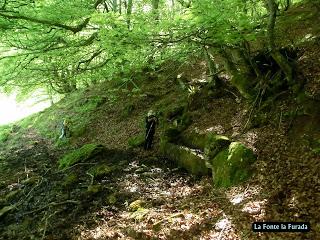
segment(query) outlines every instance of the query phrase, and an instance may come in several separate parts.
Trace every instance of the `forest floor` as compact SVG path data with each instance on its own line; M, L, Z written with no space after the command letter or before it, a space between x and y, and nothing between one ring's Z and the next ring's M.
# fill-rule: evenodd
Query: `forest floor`
M184 171L176 168L172 162L160 155L158 151L159 139L156 139L154 150L147 152L139 149L133 150L124 148L110 149L103 155L65 170L59 170L57 160L65 150L54 147L50 142L36 134L32 128L26 130L17 143L14 137L0 153L2 174L0 180L2 201L10 202L14 207L0 217L1 239L218 239L319 239L320 184L319 180L320 160L319 154L313 151L311 139L319 138L319 118L304 115L281 119L275 123L250 128L243 133L241 127L247 123L249 108L229 97L212 100L192 114L198 117L189 128L201 132L214 131L241 142L252 148L258 157L255 167L256 173L249 181L228 189L212 189L212 177L194 178ZM252 233L251 224L255 221L309 221L313 230L309 233ZM87 173L90 166L100 163L112 164L118 167L108 175L93 181ZM121 135L131 131L134 125L123 118L123 122L115 121L119 125L123 126ZM284 101L278 108L295 108L290 102ZM109 136L104 135L105 139L112 138L112 131ZM107 149L112 147L111 142Z
M125 96L115 105L104 104L95 109L84 135L72 141L72 148L93 142L104 145L107 149L104 153L88 161L63 170L58 168L58 159L68 150L68 145L58 147L42 136L33 128L13 130L10 139L0 145L0 239L182 239L213 239L217 240L234 239L289 239L320 239L320 154L320 108L318 102L304 102L300 105L286 92L273 101L269 107L259 112L253 110L254 106L239 101L229 94L200 102L194 110L190 112L193 122L186 131L213 132L227 136L233 140L242 142L253 150L258 158L254 165L255 173L251 179L237 186L226 189L216 189L212 187L212 180L210 176L199 178L192 177L158 152L161 127L160 122L153 151L146 152L139 148L133 149L128 148L128 138L143 133L144 114L151 108L156 109L179 106L183 98L176 88L177 83L171 79L163 81L154 80L142 87L146 94L140 98L129 98ZM298 62L300 73L308 79L304 90L316 99L320 96L319 67L317 54L320 50L319 39L319 26L311 28L301 26L316 22L312 19L292 28L302 40ZM253 221L306 221L311 223L311 233L254 233L251 228ZM92 179L87 170L98 164L106 164L112 167L109 174L99 179ZM299 14L310 16L307 10L301 7L294 10ZM198 66L187 70L197 75L203 70ZM133 106L133 111L126 112L127 106ZM59 116L61 109L54 113Z

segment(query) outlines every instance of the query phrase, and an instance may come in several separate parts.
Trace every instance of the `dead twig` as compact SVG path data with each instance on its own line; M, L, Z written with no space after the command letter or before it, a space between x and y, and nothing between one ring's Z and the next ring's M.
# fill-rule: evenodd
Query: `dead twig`
M45 213L45 216L42 218L45 218L45 224L43 232L41 239L42 240L45 238L48 224L48 220L60 211L55 211L55 212L51 214L47 217L44 217L46 216L48 212Z
M91 177L90 184L91 186L93 183L94 179L94 175L93 175L88 172L85 173Z

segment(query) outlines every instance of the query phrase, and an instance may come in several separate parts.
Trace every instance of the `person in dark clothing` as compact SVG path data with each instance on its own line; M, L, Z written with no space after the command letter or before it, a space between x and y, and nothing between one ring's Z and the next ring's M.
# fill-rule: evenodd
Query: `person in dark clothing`
M158 122L158 120L155 114L152 110L150 110L147 115L146 120L146 132L144 148L146 150L151 149L152 145L153 138L155 133L155 129Z

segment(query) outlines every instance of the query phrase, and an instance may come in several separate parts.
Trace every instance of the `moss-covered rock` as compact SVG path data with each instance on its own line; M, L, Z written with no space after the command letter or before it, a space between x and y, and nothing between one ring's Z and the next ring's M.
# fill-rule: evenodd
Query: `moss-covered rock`
M102 152L104 148L103 147L102 145L92 144L87 144L85 145L84 145L80 148L73 151L67 154L62 158L59 161L59 167L63 169L64 168L68 167L80 162L83 162L93 157Z
M99 179L107 175L108 175L117 169L117 166L109 165L105 164L102 164L95 166L89 169L89 173L96 179Z
M139 209L140 208L144 207L145 205L145 201L139 199L137 200L136 200L131 203L130 204L128 207L130 211L135 211Z
M166 129L165 130L162 137L164 141L169 142L177 142L180 137L181 132L182 131L175 127L170 127Z
M211 134L210 133L207 137L204 150L205 157L206 163L208 168L212 168L212 161L217 154L229 146L231 141L226 137L221 135Z
M33 176L31 177L21 181L21 184L26 185L33 185L39 182L40 181L40 177L38 176Z
M15 189L17 190L13 190L8 193L5 197L6 200L9 201L10 201L18 197L21 192L21 189Z
M205 134L201 134L193 132L189 133L182 133L181 136L181 143L185 146L192 148L195 148L203 150L204 149L206 145L208 140L208 136Z
M142 221L150 211L150 210L143 208L138 208L137 210L130 215L130 219L131 218L138 221Z
M78 182L78 176L76 174L72 173L70 174L65 176L62 183L62 187L65 188L69 188L71 187Z
M214 185L218 187L228 187L244 181L249 178L252 172L251 164L252 165L256 159L256 158L252 151L239 142L232 142L229 147L223 150L216 155L212 161L212 173Z
M0 208L8 204L6 199L4 198L0 198Z
M208 173L208 168L206 167L204 159L185 148L183 148L177 145L171 143L165 142L167 143L163 143L163 148L162 148L164 155L165 155L170 159L174 160L179 166L185 169L191 173L195 175L207 175Z

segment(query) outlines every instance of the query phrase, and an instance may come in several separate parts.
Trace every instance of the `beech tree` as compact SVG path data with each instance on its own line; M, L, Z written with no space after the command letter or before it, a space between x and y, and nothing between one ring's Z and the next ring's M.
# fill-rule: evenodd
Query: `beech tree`
M0 4L1 50L0 60L2 73L0 80L0 87L6 91L16 91L25 94L40 88L62 94L103 81L132 81L132 72L146 68L152 69L168 60L182 62L191 56L201 56L208 62L209 74L208 79L218 88L222 84L217 75L223 70L231 76L230 84L236 87L244 97L251 98L255 96L254 86L258 83L261 76L258 66L253 60L249 42L254 40L257 36L264 36L264 32L268 33L268 48L271 52L272 56L285 74L288 82L293 83L293 67L287 62L276 47L274 41L276 17L279 8L286 9L298 1L279 1L273 0L257 1L235 0L148 0L106 0L84 1L80 0L68 1L61 0L53 1L44 0L40 1L2 0Z

